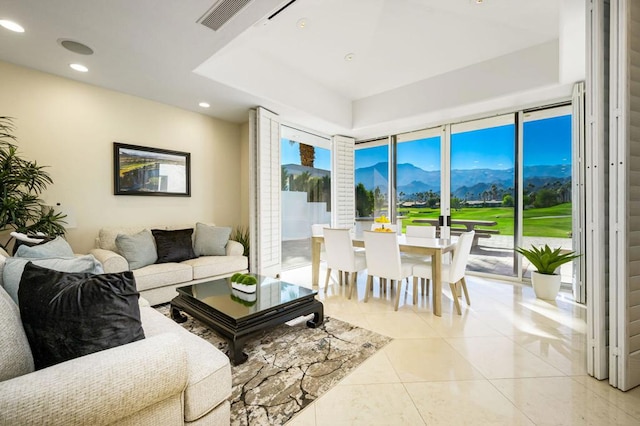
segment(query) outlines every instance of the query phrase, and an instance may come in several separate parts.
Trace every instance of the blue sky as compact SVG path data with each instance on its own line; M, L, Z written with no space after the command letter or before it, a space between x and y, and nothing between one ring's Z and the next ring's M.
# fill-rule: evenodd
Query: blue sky
M358 168L365 167L369 167L374 165L380 162L384 162L388 161L388 145L383 145L385 146L380 146L363 149L356 150L355 153L356 164L355 167Z
M515 125L505 125L503 126L452 134L451 141L451 169L462 170L485 168L492 169L509 169L514 167L514 143Z
M514 150L513 145L515 125L507 125L491 128L452 134L451 161L452 169L473 169L478 168L509 169L514 167ZM571 115L551 118L524 123L524 150L523 154L525 166L544 165L571 164ZM398 144L397 156L399 164L410 163L427 171L440 170L440 155L439 136ZM356 168L371 166L388 160L387 145L356 150ZM284 138L281 145L282 153L282 164L300 164L298 143L291 144ZM330 170L330 154L329 150L316 147L315 168Z
M452 169L464 170L481 168L500 169L509 169L514 167L515 158L514 147L515 125L506 125L497 127L452 134L451 161ZM524 166L544 165L571 164L571 115L528 122L524 123ZM399 143L397 151L398 163L410 163L427 171L440 170L440 155L439 136L415 141ZM356 150L356 168L371 166L379 162L388 161L387 146Z
M282 139L281 144L281 156L282 160L281 164L295 164L300 165L299 143L295 142L292 144L286 139ZM319 169L330 170L331 159L330 158L330 151L326 149L315 147L315 158L314 167Z
M524 122L524 138L523 157L525 166L538 165L544 165L571 164L571 115L557 117L529 122Z
M440 170L440 136L407 142L399 143L397 149L397 164L409 163L426 171Z

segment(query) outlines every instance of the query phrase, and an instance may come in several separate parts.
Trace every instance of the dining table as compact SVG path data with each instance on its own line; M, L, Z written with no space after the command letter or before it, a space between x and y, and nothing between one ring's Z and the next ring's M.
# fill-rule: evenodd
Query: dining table
M432 300L433 306L433 313L438 316L442 316L442 271L443 255L447 253L452 253L456 247L457 238L437 238L407 237L404 233L398 236L398 241L400 252L409 254L425 256L431 256L432 260L433 282ZM319 280L320 260L320 255L324 238L320 235L313 235L312 240L312 284L314 288L318 287ZM355 234L352 238L352 243L354 247L364 247L364 240L361 235Z

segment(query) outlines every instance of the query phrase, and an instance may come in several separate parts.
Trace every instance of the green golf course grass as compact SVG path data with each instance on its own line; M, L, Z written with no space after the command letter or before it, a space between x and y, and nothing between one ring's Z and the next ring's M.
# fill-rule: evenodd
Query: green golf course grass
M572 210L572 203L565 203L546 208L531 208L523 211L523 236L529 236L571 238ZM452 211L452 220L484 220L497 222L497 226L486 227L486 229L498 230L501 235L513 235L514 223L514 207L486 207L474 208L468 207ZM421 208L398 208L398 215L403 216L402 226L404 232L407 225L413 224L413 220L421 218L437 219L440 213L439 209ZM477 229L484 229L480 225Z

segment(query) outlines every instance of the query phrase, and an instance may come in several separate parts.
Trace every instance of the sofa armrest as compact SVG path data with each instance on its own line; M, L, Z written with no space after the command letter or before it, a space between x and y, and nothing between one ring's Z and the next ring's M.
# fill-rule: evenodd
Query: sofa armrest
M244 246L240 243L233 240L229 240L226 246L226 255L229 256L242 256L244 252Z
M182 393L188 381L187 355L178 336L172 333L165 333L139 341L74 359L0 383L0 424L71 425L109 424L125 418L163 400Z
M122 256L112 251L103 249L91 249L90 252L96 259L102 263L103 267L105 273L115 273L127 271L129 270L129 265L126 259Z

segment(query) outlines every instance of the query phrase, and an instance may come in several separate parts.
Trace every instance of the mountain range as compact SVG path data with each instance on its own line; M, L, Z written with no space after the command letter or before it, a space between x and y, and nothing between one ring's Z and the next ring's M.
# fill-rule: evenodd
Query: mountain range
M496 185L499 190L505 191L513 187L514 169L483 169L451 170L451 186L453 195L460 198L464 198L468 196L472 198ZM408 195L420 192L432 191L436 193L440 193L440 171L426 171L409 163L405 163L397 165L397 191ZM523 174L526 184L531 183L535 188L558 181L564 183L571 180L571 167L566 165L538 165L524 167ZM388 162L381 162L372 166L355 169L355 184L362 183L369 190L379 187L382 192L386 194L388 177Z

